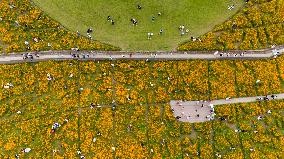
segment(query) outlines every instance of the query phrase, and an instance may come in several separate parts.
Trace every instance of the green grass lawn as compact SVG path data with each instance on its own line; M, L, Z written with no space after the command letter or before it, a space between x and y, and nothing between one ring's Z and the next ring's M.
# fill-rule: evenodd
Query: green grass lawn
M161 0L157 1L149 0L92 0L34 0L35 3L53 18L58 21L70 30L75 31L79 30L81 34L86 35L86 31L88 27L92 27L94 31L92 35L94 39L121 47L124 50L134 51L171 50L175 50L178 44L189 39L192 36L199 36L211 30L216 25L224 21L237 12L239 8L244 4L243 0L234 0L235 8L233 11L228 10L228 5L233 4L232 0ZM181 25L185 25L185 27L189 29L189 34L181 36L178 27ZM113 27L107 19L108 14L115 20L115 24ZM138 26L134 27L129 19L134 18L138 20ZM147 40L147 32L153 32L154 34L152 40ZM160 28L164 30L164 35L160 36L159 32ZM141 10L136 9L138 4L142 6ZM158 12L162 12L162 16L157 16ZM155 16L155 21L152 23L152 16Z

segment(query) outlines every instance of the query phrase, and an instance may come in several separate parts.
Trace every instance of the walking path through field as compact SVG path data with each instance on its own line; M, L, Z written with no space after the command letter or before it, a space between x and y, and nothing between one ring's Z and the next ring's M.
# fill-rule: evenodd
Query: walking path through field
M247 103L259 101L264 101L264 96L257 96L255 97L245 97L228 99L224 99L208 101L184 101L172 100L170 103L172 109L174 113L174 115L177 119L178 120L182 122L188 122L192 123L197 122L204 122L209 120L213 114L214 112L214 106L217 105L229 104L242 103ZM271 95L268 95L266 100L276 100L284 99L284 93L280 94L273 94L277 96L275 99L272 98Z
M10 64L28 62L35 62L51 60L78 60L82 61L91 60L144 60L177 60L200 59L212 60L225 59L258 59L271 58L279 56L284 54L284 46L277 46L277 47L268 49L260 50L248 50L244 51L240 50L224 51L188 51L180 52L182 51L164 52L136 52L114 51L71 51L73 50L65 51L46 51L23 53L17 53L5 55L0 55L0 64ZM170 103L174 111L175 117L179 116L180 118L177 120L184 122L200 122L207 121L210 114L211 109L210 104L217 105L225 104L240 103L255 102L258 97L245 97L243 98L236 98L228 100L215 100L208 102L201 102L197 104L197 101L180 102L177 104L178 101L171 101ZM284 94L278 94L276 99L284 99ZM30 55L28 59L23 59L24 55ZM33 59L29 58L33 55Z
M15 53L15 54L4 55L0 55L0 63L4 64L8 64L26 62L34 62L50 60L69 60L73 59L82 60L116 60L114 59L123 60L121 59L130 60L177 60L200 59L214 60L223 59L257 59L270 58L275 57L276 54L280 55L284 53L284 46L279 46L274 48L262 50L253 50L255 51L247 50L248 51L235 50L223 52L219 51L188 51L180 52L182 51L174 52L135 52L113 51L71 51L73 50L67 51L41 51L36 53L40 56L38 57L35 56L36 52L32 52L29 54L33 55L33 60L29 59L23 59L23 55ZM76 55L76 57L73 56Z

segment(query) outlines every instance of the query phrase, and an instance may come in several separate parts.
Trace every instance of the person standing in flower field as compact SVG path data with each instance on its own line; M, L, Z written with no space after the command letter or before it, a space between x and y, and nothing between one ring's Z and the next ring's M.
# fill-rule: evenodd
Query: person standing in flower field
M31 151L31 148L26 148L21 150L23 151L21 152L27 153Z

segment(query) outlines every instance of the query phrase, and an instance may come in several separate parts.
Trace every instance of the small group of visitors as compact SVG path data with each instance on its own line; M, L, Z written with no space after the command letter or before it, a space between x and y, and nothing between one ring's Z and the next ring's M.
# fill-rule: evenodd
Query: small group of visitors
M189 33L189 29L187 29L186 30L185 25L181 25L180 27L179 25L179 29L181 36L182 36Z
M107 21L111 22L112 25L116 24L115 23L114 19L111 19L113 18L109 15L108 17L107 15Z
M276 95L272 94L270 97L267 95L263 97L257 97L257 99L255 100L260 101L264 101L262 100L266 101L270 99L275 99L278 97Z

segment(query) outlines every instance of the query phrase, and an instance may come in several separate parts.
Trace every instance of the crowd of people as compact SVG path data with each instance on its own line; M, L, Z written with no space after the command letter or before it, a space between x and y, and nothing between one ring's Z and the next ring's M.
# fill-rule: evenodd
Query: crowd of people
M34 55L30 53L26 53L22 54L24 60L29 59L32 61L34 58L34 56L38 58L39 56L38 52L37 54L36 52Z
M196 103L183 101L177 101L174 103L171 102L172 111L175 115L175 119L185 122L201 122L209 120L213 120L215 119L215 115L213 101L206 101L202 100L200 101L196 101ZM256 101L264 101L273 100L277 98L277 95L273 94L271 95L267 95L262 97L258 97L257 96ZM220 116L218 119L221 121L225 121L227 120L224 116ZM258 120L262 120L263 116L261 115L257 117ZM231 101L231 97L228 97L224 100L228 101ZM247 130L245 130L237 130L237 132L243 132ZM270 114L271 114L271 110L269 110L265 113Z
M242 57L251 58L265 57L257 54L264 54L271 55L266 57L277 57L282 54L282 51L278 50L275 49L275 50L263 52L258 53L258 52L237 51L228 52L218 51L211 51L206 53L211 54L208 58L217 58L215 59L222 58L244 58ZM165 55L173 55L175 54L172 52L164 52L166 53L158 54L157 53L153 54L154 53L142 55L140 53L130 53L126 55L121 54L118 56L122 56L124 58L131 58L134 56L137 58L147 58L146 61L147 61L152 58L159 58L159 55L164 55L160 58L165 58L164 54ZM70 54L73 59L83 59L96 58L98 54L92 51L89 54L88 52L84 53L78 52L81 50L77 47L75 48L71 48L71 50ZM36 61L45 59L45 54L41 55L38 51L34 53L23 53L22 55L22 59L25 60ZM174 55L178 55L182 56L182 54L187 55L185 54L190 54L190 52L178 52ZM116 56L117 54L112 55L109 55L110 60L112 60L115 58L119 58ZM149 32L148 35L148 39L150 40L154 34L154 33ZM56 58L62 55L58 55L51 58ZM276 52L278 56L275 56L274 52ZM102 59L106 58L104 57L106 56L101 56ZM47 57L49 59L52 57ZM162 35L162 31L161 29L161 33ZM135 54L140 55L136 56L137 55ZM168 57L171 58L171 56ZM202 54L204 53L199 53ZM63 53L62 56L64 55Z
M266 101L272 99L272 100L277 98L277 95L272 94L271 96L265 95L267 96L261 97L257 97L257 101Z
M174 117L178 120L183 119L182 121L191 122L198 122L210 120L214 120L215 115L214 110L214 105L209 102L211 101L206 101L200 100L202 101L198 101L194 104L181 101L177 101L175 104L175 106L172 106L172 111L176 116ZM176 113L174 112L177 111ZM188 108L185 108L186 107Z

